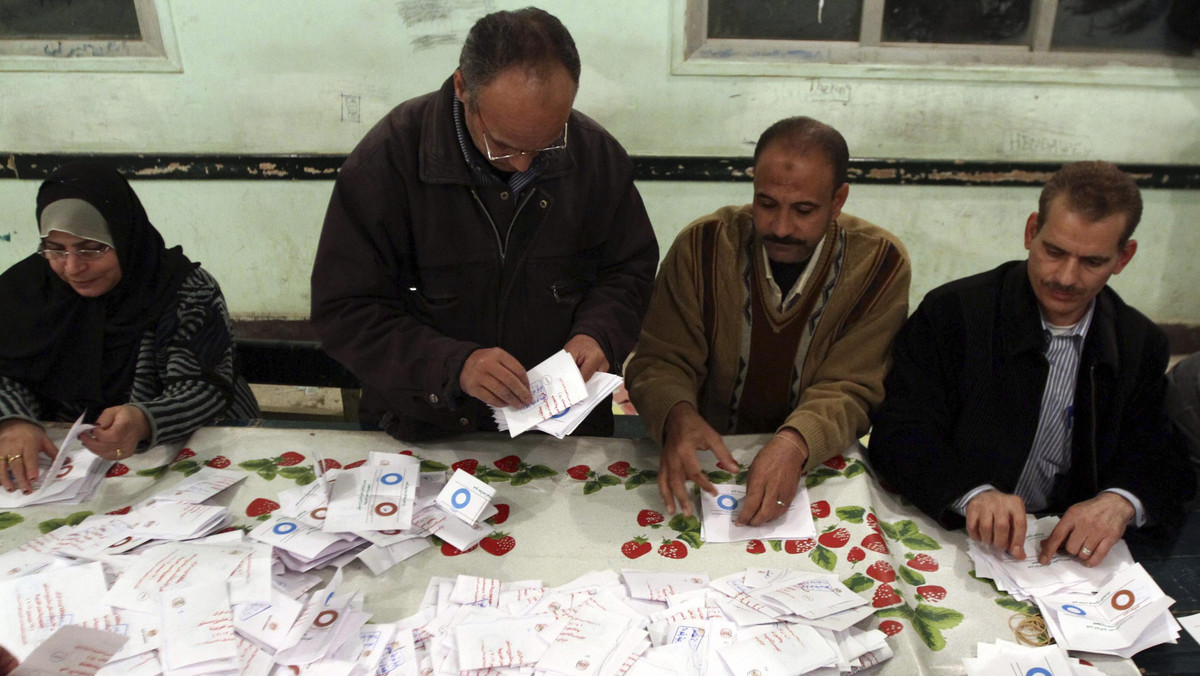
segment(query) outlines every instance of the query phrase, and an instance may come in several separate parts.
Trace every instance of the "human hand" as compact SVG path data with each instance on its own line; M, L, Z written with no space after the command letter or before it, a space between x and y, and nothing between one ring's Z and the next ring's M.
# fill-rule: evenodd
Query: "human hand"
M6 491L11 492L17 488L27 494L32 492L32 482L37 480L39 472L39 453L44 453L53 459L57 454L57 449L41 427L24 420L15 419L0 423L0 484Z
M131 405L122 405L105 409L97 418L95 427L79 437L84 446L97 455L108 460L117 460L131 456L135 453L140 442L148 438L150 434L150 426L145 414L139 407Z
M721 436L706 422L691 403L681 402L675 405L668 414L665 428L658 480L659 491L668 514L675 514L678 505L687 516L692 516L692 501L685 484L687 480L693 481L708 493L715 495L716 489L701 468L696 452L710 449L718 459L718 466L731 473L738 472L738 465L724 444Z
M459 383L462 391L468 395L478 399L491 406L498 407L512 406L518 408L530 405L533 401L525 369L516 358L500 347L477 349L468 356L460 373Z
M1078 557L1087 567L1095 567L1102 562L1116 542L1122 538L1128 524L1136 513L1133 505L1121 495L1111 492L1103 492L1092 499L1075 504L1068 509L1050 535L1042 544L1038 559L1044 565L1049 563L1054 554L1062 548L1072 555Z
M1024 543L1027 528L1024 502L1019 496L1003 493L997 490L988 490L974 497L968 504L966 510L966 527L970 538L1006 551L1018 559L1025 559Z
M610 365L602 349L596 340L590 336L583 334L577 334L569 340L563 349L572 356L581 373L585 384L597 371L607 371Z
M0 647L0 676L5 676L15 670L19 663L16 657L3 647Z
M808 455L808 447L801 435L790 428L785 428L762 447L750 465L747 481L747 492L737 519L737 525L759 526L777 518L788 510L797 490Z

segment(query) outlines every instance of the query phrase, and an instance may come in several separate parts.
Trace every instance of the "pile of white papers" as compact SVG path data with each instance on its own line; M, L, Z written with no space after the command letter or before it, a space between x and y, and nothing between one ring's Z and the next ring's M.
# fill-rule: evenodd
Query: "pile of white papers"
M534 428L561 439L572 433L590 413L622 384L622 377L609 373L597 372L585 383L571 356L563 350L527 371L534 403L521 409L513 407L493 408L493 415L499 429L509 431L512 437Z
M91 425L83 425L81 415L68 432L53 460L44 455L39 455L38 479L32 483L32 492L27 495L20 491L0 492L0 510L49 503L78 503L88 500L114 461L106 460L90 452L79 440L79 435L91 429Z
M280 673L368 676L375 674L462 673L488 669L552 675L618 676L784 673L849 674L879 663L893 655L882 632L855 627L871 616L870 606L831 575L756 568L712 581L705 574L634 571L590 573L561 587L547 588L538 580L510 582L480 577L434 578L416 614L392 624L371 624L363 594L343 587L340 569L325 588L313 592L317 577L274 563L272 548L235 530L187 542L149 542L130 550L130 541L98 552L115 534L88 519L79 528L105 531L87 538L61 538L0 556L0 624L8 648L21 659L41 660L34 652L44 641L60 660L68 643L84 663L76 673L127 676L223 673L263 676ZM50 638L68 624L100 630ZM167 504L157 497L155 512Z
M1045 566L1036 559L1042 543L1050 534L1059 520L1056 516L1035 520L1030 516L1025 543L1026 560L1018 560L994 548L971 541L968 550L980 577L992 578L998 588L1021 600L1032 600L1038 605L1052 636L1066 650L1116 655L1127 658L1147 648L1163 643L1175 643L1181 628L1168 610L1175 600L1165 595L1141 565L1135 563L1124 541L1117 542L1100 565L1090 568L1072 556L1060 552Z
M1064 649L1057 645L1034 647L1023 646L1012 642L997 640L994 644L982 643L977 644L977 658L964 658L963 663L968 676L993 676L997 674L1051 674L1059 676L1101 676L1102 671L1068 656Z
M459 470L448 482L444 471L421 473L419 460L411 456L394 453L371 452L366 463L353 469L332 469L318 475L315 482L280 493L280 508L250 533L250 537L274 547L278 559L290 570L302 572L329 565L340 566L357 557L376 575L431 546L428 536L433 535L463 551L475 546L493 530L483 522L499 511L489 503L496 489ZM319 453L313 453L317 468L324 466Z

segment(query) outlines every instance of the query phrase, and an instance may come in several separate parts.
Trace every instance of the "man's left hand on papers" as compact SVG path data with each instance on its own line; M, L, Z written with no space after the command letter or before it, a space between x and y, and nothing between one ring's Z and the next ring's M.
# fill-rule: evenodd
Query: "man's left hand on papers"
M582 377L585 382L589 381L595 372L607 372L610 366L603 350L595 339L585 334L577 334L568 340L563 349L571 355L580 371Z
M806 444L801 436L789 428L774 437L762 447L750 465L747 481L747 494L738 518L738 525L759 526L776 519L787 512L796 492L808 454ZM785 433L791 435L786 439L780 437Z
M1068 509L1050 535L1043 543L1039 557L1040 563L1047 564L1056 552L1061 548L1091 568L1102 563L1114 544L1122 538L1128 524L1133 519L1135 512L1133 505L1121 495L1105 491L1092 499L1075 504Z

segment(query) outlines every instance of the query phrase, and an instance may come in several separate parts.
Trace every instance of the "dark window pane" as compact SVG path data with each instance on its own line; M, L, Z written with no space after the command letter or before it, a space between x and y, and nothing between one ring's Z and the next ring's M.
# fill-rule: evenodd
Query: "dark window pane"
M1029 44L1029 33L1033 0L885 0L882 37L885 42L904 42L1001 45L1018 45Z
M1191 49L1181 33L1186 34L1187 22L1192 22L1191 29L1194 34L1200 17L1193 12L1190 17L1183 10L1198 0L1176 0L1174 11L1172 0L1060 0L1053 30L1052 49L1085 49L1089 51L1144 51L1173 54L1191 54Z
M708 38L777 39L847 41L858 41L861 22L862 0L709 0L708 21Z
M0 39L54 39L73 38L96 39L141 39L134 0L0 0Z

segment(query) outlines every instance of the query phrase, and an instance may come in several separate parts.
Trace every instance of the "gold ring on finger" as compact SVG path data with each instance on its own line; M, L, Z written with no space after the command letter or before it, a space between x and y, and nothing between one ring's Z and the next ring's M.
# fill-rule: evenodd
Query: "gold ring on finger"
M16 461L21 459L21 454L8 455L6 459L9 463L13 463Z
M118 448L117 450L116 448L115 454L117 459L121 458L122 454L122 449Z

